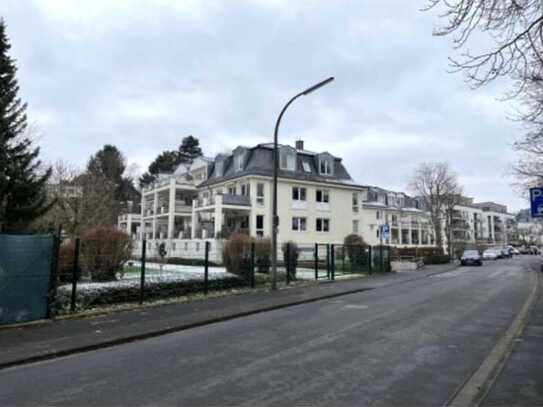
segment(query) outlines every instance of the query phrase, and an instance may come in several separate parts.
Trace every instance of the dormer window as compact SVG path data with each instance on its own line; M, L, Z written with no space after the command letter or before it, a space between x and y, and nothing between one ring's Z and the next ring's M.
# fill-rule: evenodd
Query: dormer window
M215 167L215 174L218 178L219 177L223 176L224 162L224 161L220 160L222 161L217 161Z
M246 156L247 156L247 148L239 146L233 152L233 159L234 171L238 172L243 170Z
M334 157L328 153L322 153L324 154L319 154L318 159L318 164L319 174L322 175L326 175L330 176L333 175L334 167Z
M327 160L323 160L320 164L320 173L324 175L330 175L331 173L331 166L329 161Z
M243 168L243 160L244 156L242 154L235 156L235 170L237 171L241 171Z
M280 149L280 155L279 159L280 163L280 169L290 171L295 171L296 167L296 151L291 147L286 146Z

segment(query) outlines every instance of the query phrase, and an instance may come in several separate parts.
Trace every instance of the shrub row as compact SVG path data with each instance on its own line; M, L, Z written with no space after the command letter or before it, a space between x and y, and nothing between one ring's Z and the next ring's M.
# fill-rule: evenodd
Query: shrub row
M259 238L257 239L252 238L245 234L239 233L232 233L229 239L225 244L223 250L223 260L224 266L229 273L235 274L240 276L247 277L251 271L251 245L254 244L255 250L255 260L256 272L261 273L269 273L271 262L271 240ZM294 279L296 275L296 267L299 255L298 246L293 242L288 242L289 251L287 256L287 245L285 242L282 247L283 259L283 264L288 268L291 278Z
M450 257L447 255L442 255L436 254L424 257L424 264L445 264L450 262Z
M168 257L163 260L160 258L149 258L145 261L150 262L163 263L175 265L198 266L205 266L205 260L197 258L196 259L177 257ZM209 267L220 267L222 264L211 261L208 262Z
M78 286L77 299L78 308L91 308L100 306L139 301L140 297L140 292L139 281L124 281L108 283L91 283L81 284ZM200 293L204 291L204 281L200 279L196 280L174 281L158 279L147 281L145 285L145 299L159 299L176 297L191 294ZM209 290L217 290L228 289L247 286L247 281L238 277L226 277L219 279L210 279L208 286ZM65 285L58 288L56 303L58 310L66 309L70 305L71 291L71 285Z

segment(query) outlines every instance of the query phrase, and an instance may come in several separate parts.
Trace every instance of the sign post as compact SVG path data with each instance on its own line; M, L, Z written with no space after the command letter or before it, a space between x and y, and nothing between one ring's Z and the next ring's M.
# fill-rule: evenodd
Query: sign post
M531 214L532 218L543 218L543 187L536 187L534 188L530 188L530 194Z

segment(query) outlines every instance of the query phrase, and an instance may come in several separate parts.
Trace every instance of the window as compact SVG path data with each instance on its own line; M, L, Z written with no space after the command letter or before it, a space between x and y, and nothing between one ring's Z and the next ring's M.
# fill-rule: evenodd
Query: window
M352 208L353 212L357 212L359 211L358 194L359 193L355 192L352 195Z
M378 227L376 230L376 237L379 238L380 236L380 230Z
M264 184L262 183L257 183L257 192L256 201L258 205L264 205Z
M217 161L215 167L215 174L217 177L221 177L223 175L223 171L224 165L223 161Z
M357 220L353 220L352 229L353 233L359 233L359 221Z
M380 219L381 218L381 214L379 210L377 211L376 212L376 219Z
M256 218L256 235L259 237L263 237L264 235L264 216L262 215L257 215Z
M232 195L236 195L236 186L237 185L233 184L229 186L228 187L228 194Z
M316 231L319 232L329 232L329 219L325 218L317 218L316 221Z
M311 168L309 163L304 161L302 164L303 166L304 171L308 173L312 172L311 171Z
M186 241L184 245L184 250L187 251L188 249L188 244Z
M398 223L398 219L397 215L393 214L391 215L392 221L392 225L397 225Z
M329 194L328 190L316 190L316 201L318 202L329 203Z
M306 218L304 217L293 217L292 220L292 230L295 231L306 231Z
M302 187L293 187L292 190L292 199L296 201L306 201L306 188Z
M235 170L237 171L241 171L243 168L244 154L237 154L239 155L235 156Z
M279 155L280 153L280 168L284 170L295 171L296 167L296 152L291 148L287 147L281 149Z
M246 183L248 184L242 184L241 187L241 195L244 196L250 196L250 184Z
M176 249L176 244L174 241L172 244L172 251L175 251Z
M319 161L319 170L320 174L325 175L332 175L332 161L331 159L327 159L321 158Z

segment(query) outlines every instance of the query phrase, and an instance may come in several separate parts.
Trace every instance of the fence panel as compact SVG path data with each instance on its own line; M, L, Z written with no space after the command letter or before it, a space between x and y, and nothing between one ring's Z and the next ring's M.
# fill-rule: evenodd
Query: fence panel
M364 274L370 272L370 260L369 255L370 251L369 247L357 245L344 245L339 244L333 245L334 249L334 272L335 276L338 276L352 274Z
M0 235L0 325L5 324L25 322L46 318L48 314L49 288L52 268L53 252L55 245L55 239L53 235Z
M373 271L387 272L391 272L391 268L390 261L391 263L392 250L390 246L372 246L372 267Z

